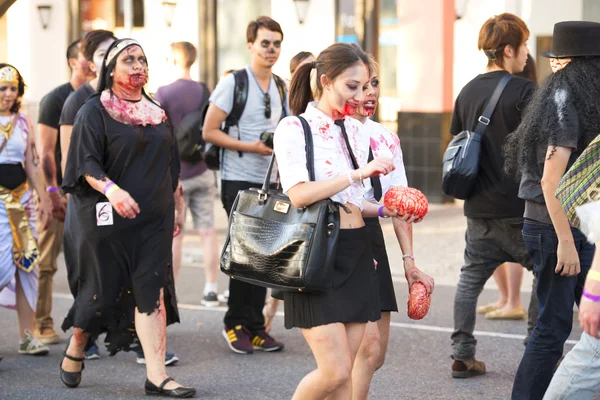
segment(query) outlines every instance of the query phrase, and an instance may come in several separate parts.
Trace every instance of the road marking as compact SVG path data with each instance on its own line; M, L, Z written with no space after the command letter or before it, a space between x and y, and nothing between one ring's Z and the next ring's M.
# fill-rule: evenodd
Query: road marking
M445 333L453 333L453 328L411 323L390 322L392 327L415 330ZM502 333L503 332L483 331L474 331L474 336L482 336L508 339L525 340L525 335ZM222 306L214 307L208 307L200 305L179 303L178 308L187 310L200 311L227 312L227 307ZM72 295L64 293L54 293L52 297L71 300L73 299ZM579 341L575 340L566 340L566 344L574 345ZM280 317L284 316L283 311L279 311L275 314Z

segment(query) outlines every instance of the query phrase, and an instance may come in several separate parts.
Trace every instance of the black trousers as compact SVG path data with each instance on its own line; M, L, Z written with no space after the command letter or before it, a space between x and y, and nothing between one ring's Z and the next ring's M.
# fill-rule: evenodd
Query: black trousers
M242 325L252 331L264 330L264 317L262 311L264 306L267 290L266 288L254 285L234 279L230 279L229 286L229 291L228 310L225 315L224 319L224 323L227 329L231 329L238 325ZM221 180L221 199L228 216L230 213L237 194L241 190L246 190L252 187L260 187L263 185L242 181L231 181Z

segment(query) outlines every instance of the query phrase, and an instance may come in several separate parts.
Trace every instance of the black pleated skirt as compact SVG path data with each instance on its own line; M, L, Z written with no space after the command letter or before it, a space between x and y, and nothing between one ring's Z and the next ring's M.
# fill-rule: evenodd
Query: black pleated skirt
M365 218L365 222L369 230L369 234L371 241L372 251L375 259L378 263L377 267L378 285L380 304L382 312L397 312L398 308L393 284L389 259L386 250L384 238L381 226L378 218Z
M337 253L334 265L334 280L336 288L329 291L319 291L303 293L299 292L284 292L285 326L288 330L295 327L302 328L308 328L335 323L349 323L353 322L362 323L379 320L381 316L378 292L378 280L369 238L369 232L366 226L358 229L344 229L340 231L337 247Z

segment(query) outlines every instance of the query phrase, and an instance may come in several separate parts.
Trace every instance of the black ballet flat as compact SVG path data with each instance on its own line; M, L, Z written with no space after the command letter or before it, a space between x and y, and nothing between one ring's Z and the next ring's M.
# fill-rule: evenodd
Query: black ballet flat
M145 387L145 391L146 395L151 395L167 397L178 398L189 398L193 397L196 393L196 389L188 387L180 387L173 389L169 390L163 388L167 383L173 381L173 378L169 377L162 382L158 387L146 378Z
M84 362L85 358L79 358L68 355L65 349L64 357L72 361L78 362L82 362L82 366L81 371L77 372L67 372L62 369L62 362L64 359L60 361L60 376L61 380L66 386L70 388L74 388L78 387L81 382L82 372L85 367Z

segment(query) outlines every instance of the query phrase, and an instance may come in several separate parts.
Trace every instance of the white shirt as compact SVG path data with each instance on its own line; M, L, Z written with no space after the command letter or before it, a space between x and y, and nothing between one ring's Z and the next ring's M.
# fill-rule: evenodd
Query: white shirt
M348 172L354 170L340 127L334 124L334 120L330 117L316 108L316 101L308 105L306 111L301 116L307 120L312 132L314 147L315 180L319 181L331 179L341 175L347 176ZM279 124L274 134L274 150L278 164L281 182L284 193L299 183L310 181L306 165L305 137L300 120L296 116L284 118ZM350 117L344 117L344 124L352 150L360 167L366 165L368 157L369 137L360 122ZM362 203L364 192L358 181L330 198L334 201L342 204L349 203L354 204L362 210Z
M403 162L403 156L398 136L387 129L382 125L368 118L363 125L370 137L370 145L373 151L374 158L381 157L392 158L395 170L384 176L380 176L380 180L382 188L382 200L384 195L391 187L400 186L408 186L406 174ZM365 179L365 199L371 202L377 203L374 194L374 190L369 179Z
M26 117L22 114L20 114L13 132L4 149L0 154L0 164L24 164L27 145L27 140L29 132L29 128ZM0 124L6 125L14 120L14 114L9 116L0 116ZM0 133L0 146L4 143L5 137Z

